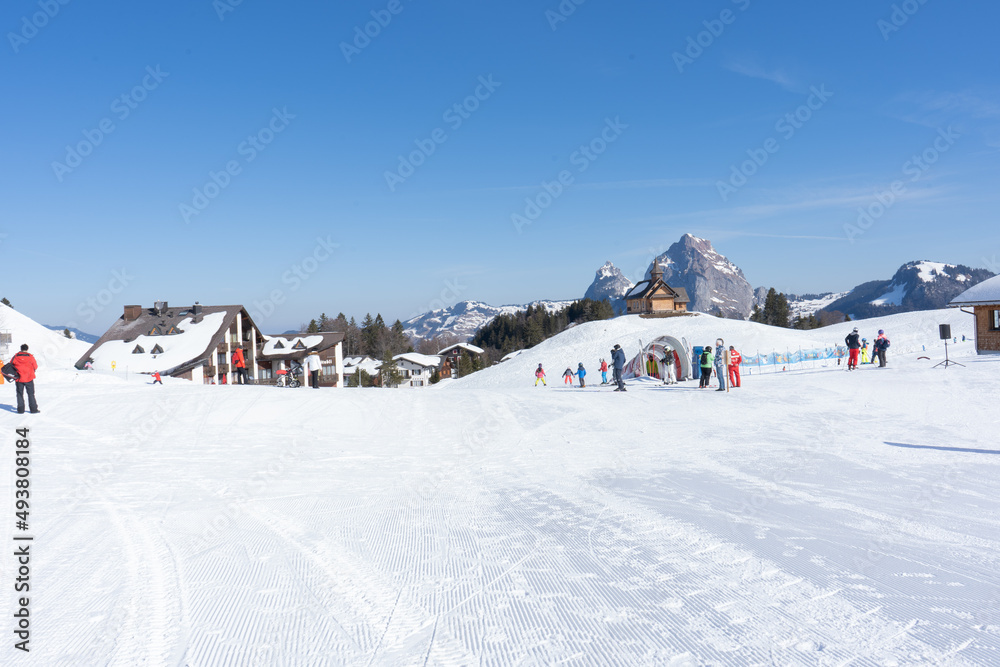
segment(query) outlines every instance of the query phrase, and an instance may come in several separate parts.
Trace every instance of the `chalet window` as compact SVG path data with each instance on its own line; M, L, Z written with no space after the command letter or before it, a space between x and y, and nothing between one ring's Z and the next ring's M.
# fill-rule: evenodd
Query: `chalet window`
M995 309L991 311L991 330L1000 330L1000 310Z
M136 345L132 352L132 354L142 354L146 351L141 347L142 346Z
M183 332L175 327L172 327L168 330L166 335L175 335L179 334Z
M154 347L151 351L151 354L162 354L163 350L161 346L157 344Z
M154 326L149 332L148 335L150 336L154 336L161 335L161 333L158 327Z
M306 347L301 340L299 340L293 345L292 349L297 350L302 350L306 348Z
M274 349L284 349L285 346L283 344L280 340L275 342Z

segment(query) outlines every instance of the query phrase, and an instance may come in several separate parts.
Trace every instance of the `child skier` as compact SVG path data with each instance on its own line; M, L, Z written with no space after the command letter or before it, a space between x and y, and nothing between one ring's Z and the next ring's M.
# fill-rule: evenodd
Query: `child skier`
M541 381L543 386L547 386L545 378L545 373L540 362L535 372L536 379L535 386L537 387L538 382Z
M868 346L867 340L863 337L861 343L860 359L861 359L860 363L863 365L869 363Z
M585 387L585 381L586 371L581 361L578 365L578 368L576 374L579 379L580 387L583 388Z
M601 358L600 363L600 370L602 377L602 385L607 385L608 383L607 379L608 365L605 359Z
M572 384L574 375L573 371L568 367L563 374L564 380L564 384Z

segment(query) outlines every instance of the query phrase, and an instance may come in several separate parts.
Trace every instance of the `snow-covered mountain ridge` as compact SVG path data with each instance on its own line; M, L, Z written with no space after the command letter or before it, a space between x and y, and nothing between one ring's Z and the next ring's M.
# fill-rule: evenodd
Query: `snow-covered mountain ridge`
M443 334L453 335L464 341L471 339L479 329L486 325L499 315L522 312L531 306L546 308L550 312L557 312L571 305L574 300L562 301L540 300L524 305L515 305L493 306L479 301L463 301L447 308L434 310L412 318L403 323L405 334L414 340L431 339Z

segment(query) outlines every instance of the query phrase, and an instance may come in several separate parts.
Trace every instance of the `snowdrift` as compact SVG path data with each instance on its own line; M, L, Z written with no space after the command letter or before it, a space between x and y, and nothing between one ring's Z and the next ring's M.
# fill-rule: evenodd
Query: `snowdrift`
M943 341L938 340L938 324L951 324L953 334L960 342L963 334L970 342L974 333L974 318L955 308L907 313L845 323L808 331L779 328L747 321L723 319L700 313L670 318L646 319L635 315L577 325L502 363L469 376L451 385L455 387L482 387L523 386L534 381L534 370L541 362L551 382L559 378L565 368L575 369L580 361L591 374L598 370L600 358L611 360L610 350L616 343L621 345L629 361L646 345L661 336L667 335L686 340L692 347L712 344L721 337L727 346L732 344L745 356L770 353L843 346L845 337L856 327L869 342L873 341L879 329L884 329L891 342L890 363L900 355L930 352L943 353ZM972 350L971 343L956 352Z

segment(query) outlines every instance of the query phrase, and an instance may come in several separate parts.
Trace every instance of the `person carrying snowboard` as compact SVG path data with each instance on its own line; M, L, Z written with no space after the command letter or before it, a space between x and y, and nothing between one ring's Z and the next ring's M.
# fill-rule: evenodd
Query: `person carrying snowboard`
M535 384L536 388L539 381L542 381L543 386L547 386L545 378L545 373L543 367L540 362L535 372L536 379Z
M607 377L608 365L605 359L601 358L600 363L600 370L602 377L602 385L608 385Z
M849 352L849 357L847 366L847 370L851 371L857 368L860 349L861 348L860 337L857 326L855 327L852 332L845 337L845 344L847 345Z
M580 385L581 389L585 387L585 381L586 371L581 361L578 365L578 368L576 374L579 380Z
M729 349L728 374L730 387L740 388L741 386L740 365L742 360L741 354L735 350L734 346L730 345Z
M572 384L574 375L573 371L568 367L564 372L563 376L564 378L564 384Z
M711 378L713 362L712 346L710 345L704 347L699 363L701 371L699 388L705 388L709 387L709 383Z

